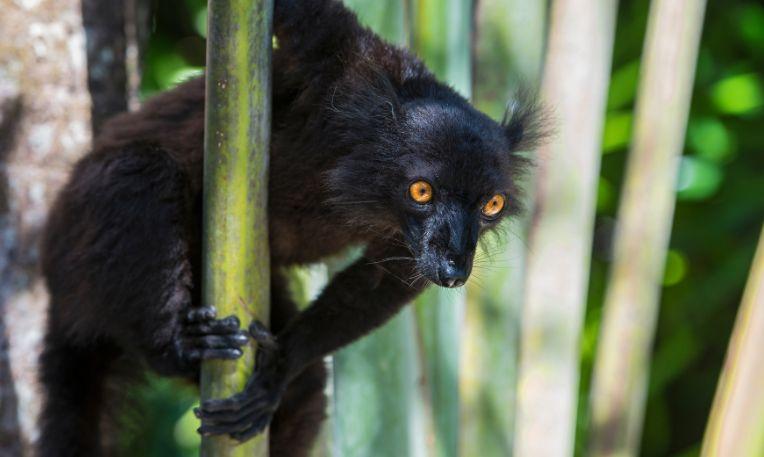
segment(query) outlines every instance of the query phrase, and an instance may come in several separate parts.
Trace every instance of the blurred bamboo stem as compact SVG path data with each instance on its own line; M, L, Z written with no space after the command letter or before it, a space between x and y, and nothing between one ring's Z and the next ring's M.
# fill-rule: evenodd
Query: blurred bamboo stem
M610 281L605 297L604 314L592 386L590 451L592 456L637 455L643 419L650 354L654 332L666 252L668 245L675 199L675 181L683 145L705 5L705 0L655 0L651 6L643 57L643 63L632 146L620 206Z
M573 454L579 372L579 343L588 275L602 132L610 68L617 1L613 0L558 0L552 3L549 42L541 97L554 112L556 133L550 141L538 151L537 198L529 237L517 407L515 450L516 457L568 456Z
M759 244L751 269L748 281L730 342L724 367L719 382L703 443L701 457L723 457L727 456L756 457L764 455L764 389L761 384L764 380L764 307L764 227L759 238Z
M491 240L481 244L476 255L477 264L468 287L459 375L459 388L461 399L459 438L460 456L503 456L511 454L513 445L520 327L525 265L525 252L528 217L507 222L508 236L494 244ZM518 83L539 84L545 36L546 2L529 2L525 0L481 0L477 8L473 100L477 107L496 119L501 119L508 99L518 87Z
M267 233L267 193L268 149L270 140L272 0L210 0L209 6L205 134L203 262L203 303L216 306L220 317L236 313L244 326L254 319L268 322L270 287L270 264ZM201 391L203 399L226 397L242 390L252 371L254 362L253 347L249 347L238 361L207 361L202 366ZM202 438L201 455L209 457L232 456L267 456L267 433L240 445L227 437Z

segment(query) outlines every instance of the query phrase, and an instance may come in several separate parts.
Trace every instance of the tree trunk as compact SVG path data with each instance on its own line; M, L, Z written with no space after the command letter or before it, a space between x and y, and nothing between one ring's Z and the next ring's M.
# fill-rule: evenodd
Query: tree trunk
M93 126L98 126L108 116L126 108L124 18L122 1L104 3L96 0L0 0L0 166L0 455L28 454L31 443L37 436L36 419L40 404L37 383L37 361L44 329L47 295L37 267L39 237L50 204L65 179L72 164L88 150L93 134ZM83 21L83 14L94 15Z

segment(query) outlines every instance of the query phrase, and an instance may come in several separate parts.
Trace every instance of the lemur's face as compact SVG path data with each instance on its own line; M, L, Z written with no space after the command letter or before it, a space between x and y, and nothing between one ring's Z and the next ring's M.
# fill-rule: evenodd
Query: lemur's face
M424 100L401 105L386 133L355 148L355 152L342 159L329 175L329 186L334 191L332 200L349 225L367 229L372 234L402 235L419 272L411 281L422 277L443 287L460 287L470 278L478 238L505 217L517 213L520 207L516 178L525 161L512 152L512 142L506 126L495 122L466 104Z
M399 158L403 178L398 184L401 231L416 261L420 273L429 280L443 287L458 287L463 285L470 276L476 247L480 234L494 226L505 216L515 210L516 187L512 180L510 157L501 126L476 111L434 104L421 104L406 107L408 139L404 153Z

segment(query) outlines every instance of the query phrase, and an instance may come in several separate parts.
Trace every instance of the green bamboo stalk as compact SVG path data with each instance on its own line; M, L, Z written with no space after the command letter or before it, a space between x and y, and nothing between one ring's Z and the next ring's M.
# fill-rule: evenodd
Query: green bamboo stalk
M761 384L764 380L764 355L761 350L764 346L764 227L763 227L745 291L731 339L723 371L721 375L704 439L701 453L701 457L723 457L727 456L756 457L764 455L764 389Z
M659 300L661 282L673 216L678 159L682 151L706 0L655 0L651 6L646 37L632 149L629 158L619 213L611 275L605 297L604 314L592 386L590 451L593 456L637 455L643 418L650 355Z
M430 454L437 456L457 456L459 449L460 411L459 374L462 334L466 297L465 293L433 288L416 301L417 324L425 365L426 382L425 395L429 396L432 423L427 427L433 429L435 439L430 441ZM470 98L472 86L472 71L471 54L473 9L471 0L415 0L411 2L412 24L414 28L411 32L413 49L439 78L447 82L465 97Z
M270 136L271 89L272 0L210 0L209 4L205 130L203 272L203 303L217 306L219 316L237 314L245 326L255 318L267 323L269 312L270 266L267 231L267 190L268 152ZM208 361L203 364L201 380L201 399L226 397L242 390L253 369L254 357L252 344L238 361ZM228 437L202 438L201 456L267 456L267 434L263 434L239 446Z
M416 355L415 325L411 309L409 308L384 326L365 338L338 353L334 358L334 435L334 456L383 457L409 456L414 457L424 456L425 442L419 386L420 372Z
M600 148L610 68L617 1L613 0L556 0L551 6L549 42L541 94L543 100L554 112L556 130L550 141L538 151L537 199L529 235L518 390L514 454L519 457L569 456L573 454L579 374L579 341L584 313L600 157Z
M336 353L333 359L332 437L333 456L371 457L424 456L426 435L424 429L422 398L420 392L421 371L417 354L414 317L411 307L406 307L387 324L363 339ZM358 13L360 21L391 42L403 45L407 40L403 4L401 0L346 0L347 5Z
M477 256L481 261L475 267L468 291L459 382L461 402L460 456L511 456L514 440L514 422L523 284L524 280L526 231L528 216L518 220L508 221L506 236L480 244ZM535 84L540 78L546 15L546 2L529 2L525 0L481 0L478 6L476 26L474 103L482 110L497 120L502 118L509 96L518 89L519 84ZM483 269L483 260L490 264Z

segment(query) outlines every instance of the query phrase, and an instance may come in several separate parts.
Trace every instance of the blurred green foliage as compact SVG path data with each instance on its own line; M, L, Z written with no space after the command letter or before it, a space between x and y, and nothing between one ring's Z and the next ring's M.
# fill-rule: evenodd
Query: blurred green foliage
M680 164L677 193L678 200L664 278L664 288L652 363L641 455L648 456L684 456L697 455L729 337L764 214L764 113L762 100L764 60L764 6L757 1L735 0L708 4L684 154ZM592 269L582 348L582 380L580 389L577 454L584 455L588 391L596 347L609 259L609 246L615 224L619 184L622 178L631 132L631 118L638 83L639 63L646 24L649 0L620 1L620 5L604 142Z
M665 271L663 296L652 365L642 449L643 456L697 456L719 373L764 213L764 6L757 0L729 0L708 4L684 154L681 160L673 234ZM620 4L597 204L597 215L587 310L581 345L581 369L577 453L584 455L587 420L587 398L597 339L619 194L630 137L649 0L622 0ZM145 56L143 92L146 97L199 73L204 65L205 0L154 1L151 38ZM167 380L153 380L139 392L141 416L122 437L129 455L164 456L196 455L196 422L188 410L196 400L195 393ZM508 79L514 81L513 63L506 58L505 39L498 39L491 65L482 64L474 89L477 94L491 94L496 103L483 102L493 116L502 110ZM356 2L379 9L381 2ZM390 23L390 28L401 27L400 23Z

